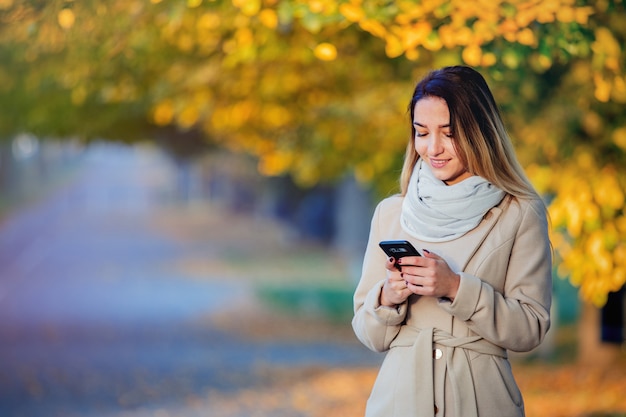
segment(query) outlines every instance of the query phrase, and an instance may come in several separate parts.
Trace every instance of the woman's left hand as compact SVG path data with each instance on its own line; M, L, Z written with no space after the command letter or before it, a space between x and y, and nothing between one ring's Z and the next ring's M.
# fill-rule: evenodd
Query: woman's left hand
M424 251L424 256L406 257L398 259L398 263L401 267L402 274L407 284L407 288L415 294L419 295L446 298L452 300L456 297L460 282L460 275L452 271L446 261L438 255L430 252Z

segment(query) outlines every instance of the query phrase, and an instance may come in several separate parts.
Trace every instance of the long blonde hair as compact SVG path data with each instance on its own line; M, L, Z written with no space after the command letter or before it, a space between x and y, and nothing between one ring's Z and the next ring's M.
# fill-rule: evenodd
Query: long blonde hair
M445 100L449 108L452 133L458 156L471 174L480 176L514 197L523 198L539 198L537 193L525 174L517 159L514 148L504 125L494 98L485 80L480 73L466 66L451 66L432 71L417 84L413 93L409 108L412 135L407 145L404 163L400 178L401 195L406 195L410 178L419 157L414 145L415 135L415 128L413 124L415 104L424 97L437 97Z

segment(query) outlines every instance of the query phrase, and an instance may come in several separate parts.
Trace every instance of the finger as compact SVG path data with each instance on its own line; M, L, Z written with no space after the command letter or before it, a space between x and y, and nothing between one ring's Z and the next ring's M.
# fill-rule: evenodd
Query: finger
M407 285L407 287L413 286L418 287L423 287L422 278L418 276L405 274L404 278Z
M434 253L429 251L426 249L422 249L424 253L424 257L425 257L433 259L442 259L441 257Z
M423 288L423 285L419 284L415 284L413 283L407 282L407 288L411 290L414 288Z
M390 300L394 300L395 303L399 303L403 301L411 294L411 290L407 286L407 284L402 279L398 281L387 281L383 288L383 292L387 294L387 298Z
M394 291L399 291L403 290L407 288L406 282L399 274L395 275L396 274L388 276L386 281L385 284L386 287L393 290Z
M415 266L420 264L421 256L404 256L406 257L399 258L397 262L398 264L402 266L411 265Z
M398 271L399 269L399 267L395 258L391 257L389 257L386 262L385 267L387 270L392 271Z
M410 275L417 276L421 276L427 274L426 269L435 261L433 260L423 258L419 262L415 262L415 264L402 264L401 267L403 273Z

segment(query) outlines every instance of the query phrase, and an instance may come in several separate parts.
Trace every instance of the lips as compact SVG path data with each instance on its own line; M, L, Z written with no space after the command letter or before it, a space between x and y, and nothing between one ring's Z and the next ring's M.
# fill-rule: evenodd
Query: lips
M434 168L442 168L447 164L449 160L435 159L430 158L430 165Z

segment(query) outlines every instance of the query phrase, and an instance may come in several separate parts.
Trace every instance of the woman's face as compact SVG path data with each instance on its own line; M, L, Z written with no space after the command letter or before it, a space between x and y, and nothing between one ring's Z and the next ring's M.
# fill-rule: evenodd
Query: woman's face
M425 97L415 103L413 124L416 131L414 141L415 149L425 163L429 165L435 177L449 185L455 184L471 176L457 155L454 145L450 123L450 114L446 101L437 97Z

